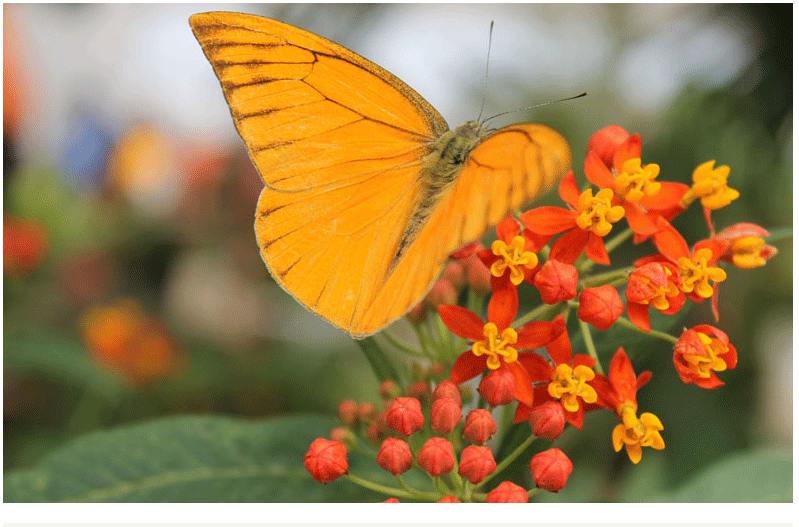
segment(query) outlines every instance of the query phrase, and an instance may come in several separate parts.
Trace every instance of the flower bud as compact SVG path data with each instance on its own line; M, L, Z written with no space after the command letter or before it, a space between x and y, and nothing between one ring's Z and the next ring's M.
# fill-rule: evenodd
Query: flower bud
M462 503L461 501L454 497L448 495L439 500L437 503Z
M482 409L476 409L469 412L466 418L463 434L465 438L475 444L482 445L492 437L497 430L497 426L489 411Z
M572 461L558 448L551 448L532 457L530 468L534 481L538 487L553 492L557 492L563 488L566 484L567 480L573 469Z
M449 261L446 265L442 274L442 279L446 280L451 283L456 290L461 288L465 285L466 279L466 275L464 267L462 263L458 261Z
M424 418L421 409L421 405L418 399L411 397L398 397L394 401L391 407L386 414L386 421L389 427L403 435L407 436L421 429L424 423Z
M431 388L429 382L425 381L418 381L407 388L406 392L408 396L413 397L421 401L429 401L432 395Z
M395 497L391 497L393 498L389 498L379 503L400 503L400 501Z
M464 261L465 270L467 278L467 282L472 290L479 294L484 294L491 291L491 274L490 270L483 262L479 256L475 253ZM480 249L482 249L482 245L479 245Z
M374 422L369 425L366 430L366 435L368 440L375 445L380 444L386 435L383 429L378 422Z
M608 168L612 170L614 155L624 141L629 137L629 133L622 128L616 125L610 125L594 133L590 139L588 145L587 152L594 151Z
M425 298L428 303L435 306L440 305L449 305L457 303L458 294L452 283L444 279L440 279L434 283L434 284L430 291Z
M561 403L554 401L548 401L533 408L530 414L529 421L533 432L535 436L550 440L554 440L561 435L564 429L566 420L565 411Z
M438 437L432 437L426 441L420 450L417 456L417 462L420 467L435 478L452 470L455 462L453 445L446 439Z
M465 448L462 452L458 471L459 475L466 478L473 484L477 484L495 471L497 466L490 448L490 447L470 445Z
M380 384L379 391L381 398L385 400L393 399L401 395L401 391L399 386L395 382L391 380L385 380Z
M507 368L498 368L500 369L490 371L481 381L478 387L478 391L483 398L492 406L496 406L508 404L514 400L515 388L515 381L513 373Z
M358 407L358 416L361 422L369 422L373 420L377 415L377 410L373 404L368 402L363 402Z
M489 492L486 498L486 503L526 503L530 500L527 491L523 488L509 481L504 481L498 486L496 488Z
M443 435L451 432L462 418L462 413L460 403L449 397L441 397L433 402L431 410L431 427L438 433Z
M408 470L411 466L413 462L413 457L409 445L404 439L398 438L386 438L383 442L377 454L377 463L384 469L394 475L398 475Z
M344 474L348 472L347 452L344 444L338 441L333 441L322 438L317 438L313 442L304 457L304 466L316 481L323 483L327 483L334 480Z
M338 413L339 420L344 424L348 426L354 425L358 419L358 406L353 400L344 400L339 404Z
M356 437L354 433L351 429L344 427L337 427L332 429L330 435L330 439L334 441L338 441L344 444L346 448L351 448L355 445L356 441Z
M603 286L585 289L580 295L579 299L580 305L578 309L578 318L583 321L591 324L599 330L605 330L611 327L624 310L624 306L617 289L609 285L603 285Z
M459 387L453 382L449 380L444 380L437 386L433 393L433 400L436 400L442 397L449 397L455 400L459 405L463 404Z
M546 261L533 280L535 286L539 291L544 302L548 304L555 304L559 302L571 299L576 296L576 286L578 278L578 272L575 266L552 258Z
M406 318L413 324L418 324L422 323L425 319L427 315L427 304L423 301L418 303L413 307L410 310L406 315Z

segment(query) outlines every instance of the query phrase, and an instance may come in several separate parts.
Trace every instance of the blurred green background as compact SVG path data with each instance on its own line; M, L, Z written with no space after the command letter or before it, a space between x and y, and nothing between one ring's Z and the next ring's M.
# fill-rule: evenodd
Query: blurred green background
M261 183L233 126L219 84L187 24L189 14L218 9L254 13L280 19L336 41L392 71L433 104L453 127L476 117L485 94L485 116L589 91L589 97L501 117L495 126L530 119L553 126L569 140L579 181L587 139L598 129L614 123L643 136L643 161L661 165L661 179L688 183L694 167L709 159L731 166L730 184L742 197L713 216L718 229L745 220L780 233L779 255L757 270L730 269L720 292L721 327L739 350L738 368L720 375L727 385L713 392L682 384L674 371L668 345L628 350L637 371L653 369L654 379L639 395L640 407L661 417L667 450L646 452L638 468L610 447L611 415L589 415L584 432L565 435L560 444L578 467L569 486L554 500L635 500L671 490L725 457L770 449L790 451L792 443L792 240L786 235L792 224L792 5L213 5L4 5L4 314L4 471L29 467L48 453L85 433L162 416L207 413L253 418L290 413L333 413L341 398L378 402L377 380L350 338L302 308L273 282L260 259L253 231L253 215ZM674 221L690 244L708 235L700 211L694 208ZM709 305L684 309L675 328L711 322ZM490 20L495 20L487 91L483 83ZM623 264L652 250L648 245L612 257ZM608 341L599 353L607 361L619 344ZM394 329L408 336L406 321Z

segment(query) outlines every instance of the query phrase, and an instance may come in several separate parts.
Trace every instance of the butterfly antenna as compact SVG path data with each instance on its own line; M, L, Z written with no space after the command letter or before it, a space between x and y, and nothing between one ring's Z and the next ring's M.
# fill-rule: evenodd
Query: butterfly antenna
M487 87L488 82L489 64L490 55L494 23L493 19L490 24L489 35L489 40L487 56L486 63L484 83L483 93L481 105L477 120L478 124L482 115L486 99Z
M577 95L576 95L556 100L537 104L526 107L499 113L487 118L482 124L486 124L489 121L497 117L516 112L523 111L546 105L560 103L576 99L581 98L588 95L587 91Z

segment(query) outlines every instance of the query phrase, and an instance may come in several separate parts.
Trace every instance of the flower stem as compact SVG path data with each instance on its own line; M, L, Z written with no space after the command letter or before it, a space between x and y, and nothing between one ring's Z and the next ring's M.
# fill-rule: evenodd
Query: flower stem
M481 481L478 486L481 487L484 485L503 470L528 448L537 437L531 433L531 435L524 441L510 454L498 464L494 472Z
M392 345L399 349L415 356L424 357L426 356L422 351L411 347L403 343L395 336L387 330L383 330L382 334Z
M653 336L669 342L675 344L678 340L678 338L666 333L654 330L647 332L643 330L624 317L620 317L615 321L622 326L627 328L644 334Z
M563 308L558 304L550 305L544 303L514 321L512 325L514 329L519 327L532 320L549 320L554 318L556 312L560 311Z
M595 360L594 370L598 373L604 375L604 371L600 361L593 341L588 323L581 320L579 322L580 330L584 340L585 345L589 355Z
M419 498L416 494L399 488L386 486L349 474L346 474L342 477L356 484L368 489L395 497L412 498ZM432 493L431 497L435 497Z
M627 281L628 274L636 268L633 267L627 267L618 269L598 274L585 278L581 282L584 287L594 287L599 285L610 284L617 281L624 280L621 285Z

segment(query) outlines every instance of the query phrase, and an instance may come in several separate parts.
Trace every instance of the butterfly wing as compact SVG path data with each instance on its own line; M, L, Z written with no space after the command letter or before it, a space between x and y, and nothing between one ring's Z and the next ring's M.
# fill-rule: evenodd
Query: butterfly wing
M498 223L510 212L541 195L564 176L570 167L571 156L568 144L560 134L541 124L521 123L502 128L486 137L471 151L452 189L445 195L376 298L374 305L362 318L364 328L374 324L388 312L397 312L399 306L412 305L418 293L409 284L428 283L436 278L449 254L466 244L479 238L487 228Z
M191 27L219 78L237 128L265 184L257 207L255 229L264 262L278 283L304 305L341 328L359 336L375 332L408 310L386 316L377 326L364 324L360 321L384 286L390 263L419 194L419 169L437 138L447 130L446 122L423 98L389 72L327 39L264 17L232 13L204 13L191 16ZM430 287L428 282L422 286L420 296Z

